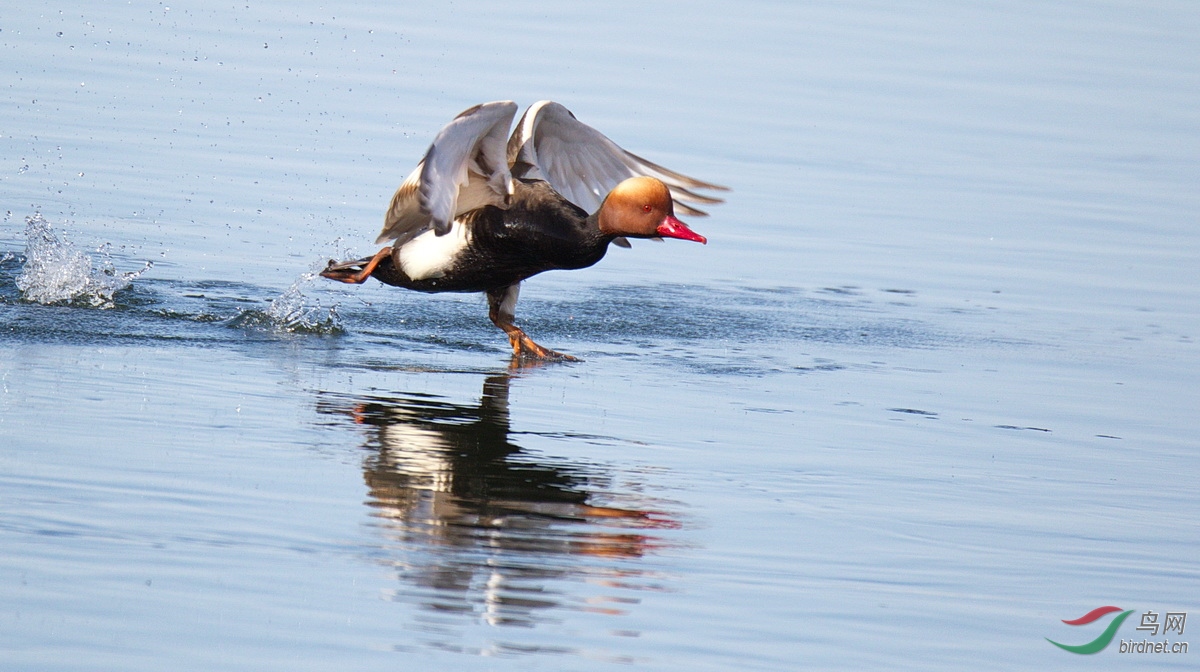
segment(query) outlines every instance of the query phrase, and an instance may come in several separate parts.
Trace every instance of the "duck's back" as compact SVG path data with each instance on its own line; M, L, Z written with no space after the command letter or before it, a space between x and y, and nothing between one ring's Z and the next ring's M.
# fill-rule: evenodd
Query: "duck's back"
M546 270L583 268L595 264L603 257L612 238L601 233L593 218L558 194L545 181L516 181L510 206L506 209L488 206L466 213L458 218L449 234L435 237L431 231L406 242L372 273L384 283L422 291L484 291L508 286Z

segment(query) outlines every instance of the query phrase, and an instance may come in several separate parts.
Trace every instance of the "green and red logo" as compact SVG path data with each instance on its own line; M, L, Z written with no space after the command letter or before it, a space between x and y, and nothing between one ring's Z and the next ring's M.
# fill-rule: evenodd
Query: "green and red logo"
M1161 621L1159 612L1148 610L1141 614L1140 624L1136 626L1135 631L1148 633L1149 637L1158 637L1161 629L1163 640L1137 639L1121 640L1119 649L1120 653L1168 653L1173 654L1188 653L1188 642L1167 639L1168 632L1184 635L1187 611L1166 611ZM1066 651L1078 654L1094 654L1105 649L1113 640L1118 630L1134 610L1124 610L1115 606L1101 606L1078 618L1061 622L1071 626L1082 626L1094 623L1111 614L1117 613L1100 634L1090 642L1077 645L1068 645L1046 638L1052 644Z
M1109 645L1122 624L1134 610L1124 610L1115 606L1101 606L1078 618L1071 620L1062 620L1067 625L1078 626L1090 624L1114 612L1122 612L1114 618L1100 635L1090 642L1078 645L1067 645L1045 638L1052 644L1064 650L1078 654L1093 654L1099 652Z

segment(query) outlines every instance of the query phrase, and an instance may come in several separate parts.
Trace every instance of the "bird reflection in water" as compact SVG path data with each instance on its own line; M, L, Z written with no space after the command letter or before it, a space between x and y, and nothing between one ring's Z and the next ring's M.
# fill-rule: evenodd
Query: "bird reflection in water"
M662 590L661 577L646 567L644 556L669 544L666 531L680 526L659 502L636 492L614 492L612 470L587 462L541 459L514 441L509 418L508 397L511 374L487 376L478 405L460 405L435 396L412 394L389 398L323 394L318 410L353 421L367 429L364 474L376 520L386 539L380 560L397 568L403 586L394 599L419 603L428 613L454 619L465 616L493 625L534 626L562 608L619 615L639 600L635 591ZM557 433L553 435L603 444L607 439Z

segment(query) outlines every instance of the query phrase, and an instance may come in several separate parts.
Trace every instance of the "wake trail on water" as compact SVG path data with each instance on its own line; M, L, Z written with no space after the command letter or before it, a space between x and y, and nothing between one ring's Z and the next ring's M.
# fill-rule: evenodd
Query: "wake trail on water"
M270 299L265 298L263 288L229 283L202 283L192 288L162 280L134 285L136 281L154 266L149 260L140 270L119 272L111 256L111 245L107 242L91 254L80 249L39 213L26 217L24 255L7 252L0 256L0 266L5 267L2 282L17 290L16 305L25 304L106 310L118 308L126 321L135 314L144 313L147 318L175 318L198 323L217 323L237 330L278 335L297 334L332 335L344 332L337 301L328 306L308 291L318 277L315 270L301 274L286 291ZM241 286L245 292L242 296L206 296L219 287L221 295ZM263 309L230 304L266 302ZM18 264L19 272L10 274L12 267ZM167 296L160 290L171 287ZM120 325L111 325L119 332Z
M353 331L362 347L389 346L379 360L410 351L506 352L503 336L490 325L480 297L430 296L360 287L349 290L319 277L320 262L299 274L285 290L229 280L190 280L149 277L151 263L136 271L118 272L108 242L90 253L79 249L38 213L27 218L25 253L0 252L0 339L30 342L64 341L96 344L125 342L245 344L315 336L341 336ZM833 357L803 353L798 361L791 353L799 348L927 349L985 343L1020 344L989 336L979 337L946 327L946 314L959 323L965 314L956 305L952 314L935 305L923 309L911 291L900 305L892 299L899 290L881 290L876 296L860 288L759 287L735 283L659 285L650 288L642 284L586 286L577 291L533 290L522 300L520 322L548 342L571 343L620 356L651 358L667 365L716 374L757 375L777 370L832 371L846 366Z

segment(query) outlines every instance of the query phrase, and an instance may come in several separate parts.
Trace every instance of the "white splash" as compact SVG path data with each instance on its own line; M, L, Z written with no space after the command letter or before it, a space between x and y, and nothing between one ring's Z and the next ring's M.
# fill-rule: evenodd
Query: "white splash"
M343 329L337 310L337 303L327 308L323 306L319 298L311 297L304 293L304 288L318 277L316 272L308 272L301 275L284 293L272 300L265 310L244 310L228 321L229 326L281 335L288 334L311 334L326 335L342 333Z
M303 288L314 281L319 276L313 272L306 272L299 277L284 293L272 300L266 313L278 330L294 333L337 333L342 329L336 303L328 309L324 308L319 298L311 298L304 294Z
M91 256L79 250L65 238L61 240L54 234L50 222L37 213L26 218L26 240L25 261L21 274L15 279L24 299L42 304L79 303L90 307L113 308L115 293L127 287L139 276L153 265L149 262L139 271L118 273L110 260L107 244L97 250L100 261L99 268L95 267Z

